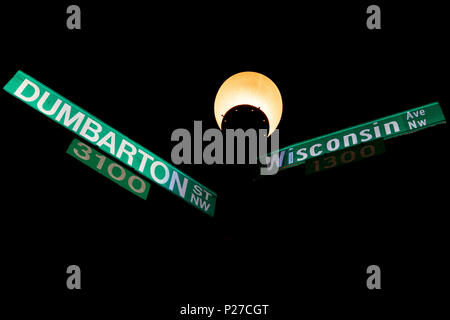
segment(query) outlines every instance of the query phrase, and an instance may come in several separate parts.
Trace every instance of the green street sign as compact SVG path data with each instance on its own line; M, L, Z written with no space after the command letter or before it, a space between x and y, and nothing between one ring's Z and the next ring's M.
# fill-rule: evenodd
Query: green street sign
M386 140L391 138L410 133L437 125L442 124L446 122L444 115L438 102L436 102L389 116L335 132L288 146L270 154L268 156L272 157L271 163L278 163L280 170L299 165L310 159L348 148L352 146L378 139ZM279 157L279 161L273 161L273 157Z
M10 81L5 85L4 90L59 124L65 127L106 153L111 155L123 163L139 172L145 177L173 193L203 212L211 216L214 215L217 194L182 172L172 165L95 117L78 106L19 70Z
M95 149L75 138L70 145L66 152L73 157L97 172L108 178L122 187L127 190L145 200L148 195L150 187L150 183L133 174L131 171L121 166L104 155Z
M379 139L344 149L307 160L305 166L305 173L308 175L352 163L384 153L385 149L383 139Z

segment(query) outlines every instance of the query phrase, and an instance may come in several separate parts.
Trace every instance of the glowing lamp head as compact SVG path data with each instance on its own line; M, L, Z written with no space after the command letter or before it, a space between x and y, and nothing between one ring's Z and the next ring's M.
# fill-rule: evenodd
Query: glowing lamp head
M221 130L226 121L231 119L234 111L240 111L240 114L246 115L250 112L255 115L261 112L256 119L268 122L268 130L270 135L275 131L281 119L282 111L282 97L277 87L274 82L264 75L256 72L242 72L234 75L227 79L220 87L215 99L214 108L215 118Z

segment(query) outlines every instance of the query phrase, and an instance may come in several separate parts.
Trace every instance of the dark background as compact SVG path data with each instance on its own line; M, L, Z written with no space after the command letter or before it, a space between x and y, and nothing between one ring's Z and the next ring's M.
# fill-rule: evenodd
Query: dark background
M319 318L335 315L358 319L375 316L436 313L444 307L448 265L445 258L448 254L448 166L447 161L448 125L443 125L387 141L384 155L306 177L302 165L254 182L227 166L179 165L179 169L218 193L215 218L210 218L154 183L145 202L64 153L75 135L3 91L0 95L2 113L2 247L3 287L18 314L29 312L60 318L72 315L122 315L132 318L140 314L175 320L181 305L269 304L272 320L309 314ZM193 120L202 120L204 130L217 127L213 111L214 96L224 80L238 71L255 71L265 74L277 84L283 97L283 115L279 126L281 147L436 101L448 117L448 27L444 6L428 2L412 3L361 2L357 3L223 2L218 4L129 2L95 3L79 1L54 4L22 2L0 7L1 44L0 83L4 86L18 69L25 72L169 162L172 131L180 127L193 131ZM369 291L366 287L366 267L374 263L382 267L382 291ZM82 269L82 291L66 290L66 268L75 263ZM366 29L366 7L371 4L381 5L382 30ZM74 3L81 7L82 30L66 29L66 7Z

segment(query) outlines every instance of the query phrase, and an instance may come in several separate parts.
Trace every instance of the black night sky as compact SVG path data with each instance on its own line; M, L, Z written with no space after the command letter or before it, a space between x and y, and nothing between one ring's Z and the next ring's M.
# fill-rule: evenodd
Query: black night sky
M152 315L160 319L182 319L178 313L181 305L271 304L271 320L311 314L318 318L343 315L357 319L392 314L413 314L438 310L443 296L438 291L446 277L448 189L448 124L386 141L385 154L306 177L304 165L253 181L244 167L220 165L178 165L180 169L218 194L215 218L209 217L153 182L146 202L65 154L75 135L2 90L0 97L3 125L2 264L6 289L19 311L52 316L97 314ZM82 30L67 30L66 25L68 3L53 4L42 2L1 5L0 22L2 36L0 78L3 87L20 69L169 162L174 144L170 139L173 130L184 127L193 133L194 120L202 120L204 130L217 127L213 110L215 96L222 82L239 71L261 72L277 84L283 99L283 115L279 126L281 147L433 102L439 102L448 119L449 94L448 26L443 6L408 2L400 6L378 1L382 11L382 30L367 30L366 25L368 3L319 2L315 3L271 2L223 2L219 4L130 2L94 4L79 0L82 13ZM72 264L81 266L83 288L79 292L66 290L66 267ZM382 291L368 291L366 268L375 263L382 269ZM427 300L435 301L431 311Z

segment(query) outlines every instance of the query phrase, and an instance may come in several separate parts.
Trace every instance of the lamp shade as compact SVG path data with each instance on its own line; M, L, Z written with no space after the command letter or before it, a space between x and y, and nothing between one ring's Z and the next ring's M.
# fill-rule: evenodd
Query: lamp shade
M219 89L215 99L214 108L215 117L220 129L222 129L223 116L231 109L240 105L249 105L258 108L264 113L268 120L269 124L269 135L272 134L277 127L281 119L282 111L282 98L280 92L274 82L264 75L256 72L240 72L230 77L223 83Z

